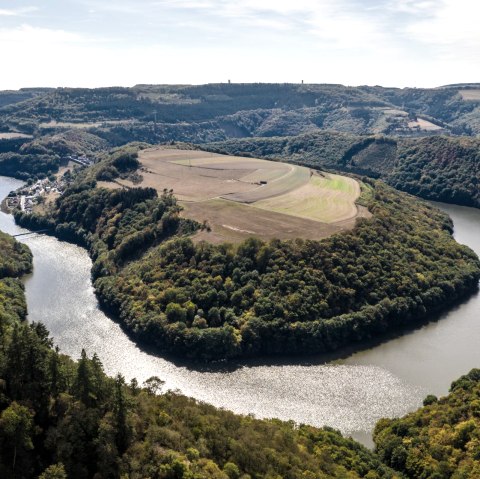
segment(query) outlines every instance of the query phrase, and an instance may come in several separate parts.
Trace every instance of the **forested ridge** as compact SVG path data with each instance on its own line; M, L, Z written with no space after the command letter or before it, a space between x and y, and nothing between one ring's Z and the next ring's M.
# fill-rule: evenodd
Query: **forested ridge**
M92 134L82 131L72 130L56 134L42 135L33 139L24 139L12 143L4 140L0 140L0 175L11 176L24 180L47 177L57 172L61 164L67 165L66 157L70 155L86 155L94 158L109 148L107 142Z
M218 409L170 391L162 391L162 380L153 376L141 387L134 379L127 384L121 374L112 379L104 374L101 362L94 353L90 358L83 350L79 361L74 361L53 348L53 342L43 324L26 323L25 295L18 277L31 270L31 255L27 247L0 233L0 263L9 267L0 271L0 478L5 479L117 479L250 479L345 478L392 479L402 477L381 463L376 455L351 439L345 439L335 430L327 428L322 429L275 420L259 420Z
M455 243L448 230L450 225L444 215L409 198L402 197L383 185L377 184L370 208L374 215L373 220L361 220L352 232L337 235L324 241L272 241L267 244L252 238L237 247L230 245L215 246L204 243L195 246L188 238L174 239L158 246L114 275L101 276L94 282L101 302L120 317L121 321L139 337L156 345L160 350L198 359L216 359L247 355L323 353L368 338L418 319L474 289L480 276L479 261L470 250Z
M448 133L477 136L480 132L480 103L468 91L478 92L480 85L460 85L433 89L368 87L364 86L354 87L332 84L231 84L198 85L137 85L132 88L61 88L32 92L0 92L0 129L7 128L27 133L49 132L68 127L68 123L78 124L91 123L90 128L104 138L125 143L129 141L147 141L153 143L164 141L167 134L175 140L200 142L220 140L231 137L292 135L323 130L332 130L358 134L428 135L433 132L423 131L415 125L418 118L431 122L434 127Z
M217 246L205 243L194 244L187 235L201 226L179 216L180 210L172 193L165 191L159 198L153 189L108 190L95 187L94 177L104 170L106 163L101 163L92 170L86 170L46 216L16 214L17 221L30 228L50 228L61 238L75 241L88 247L93 260L94 285L102 306L113 314L136 339L153 345L161 352L198 360L210 360L257 355L322 353L373 337L421 318L451 303L476 288L480 277L480 264L473 251L456 243L451 235L451 223L446 215L377 181L367 180L365 201L373 215L373 219L360 219L354 230L320 241L273 241L266 243L252 238L237 246L226 244Z

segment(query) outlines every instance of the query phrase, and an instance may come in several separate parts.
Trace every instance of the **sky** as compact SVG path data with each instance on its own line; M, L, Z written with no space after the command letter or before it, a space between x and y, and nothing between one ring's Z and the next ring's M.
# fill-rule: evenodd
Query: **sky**
M0 89L43 86L58 87L132 86L136 84L191 84L233 82L339 83L347 85L367 85L431 87L454 83L480 82L480 2L475 0L164 0L0 0Z

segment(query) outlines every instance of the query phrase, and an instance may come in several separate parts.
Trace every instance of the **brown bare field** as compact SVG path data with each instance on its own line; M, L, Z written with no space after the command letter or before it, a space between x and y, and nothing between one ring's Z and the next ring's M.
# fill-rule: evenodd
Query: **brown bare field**
M17 139L23 138L28 139L34 138L32 137L34 136L25 134L14 132L0 132L0 140Z
M274 238L287 239L299 238L310 239L321 239L343 230L352 228L358 216L368 216L369 212L354 204L360 193L360 186L356 180L342 176L319 173L304 167L266 160L223 155L194 150L182 150L165 147L157 147L141 151L139 155L141 166L140 173L144 180L135 186L129 180L119 180L115 183L99 182L99 186L117 188L121 185L128 187L138 186L155 188L160 194L164 189L173 191L184 210L182 214L201 223L206 222L212 230L199 232L194 239L220 243L225 241L239 242L252 235L267 240Z
M33 212L41 215L45 215L53 205L56 199L60 197L60 194L57 192L48 192L44 197L44 203L36 204L33 208Z
M194 240L198 242L203 240L217 244L225 242L231 242L238 243L253 235L263 240L269 240L274 238L287 239L293 239L298 238L319 240L354 226L355 220L348 224L334 225L260 209L250 205L221 199L214 199L205 202L189 203L182 203L184 216L202 222L206 220L212 231L201 231L194 236Z
M291 165L264 160L229 156L194 150L183 150L160 148L155 148L142 151L139 157L142 167L141 175L143 176L142 186L147 186L155 188L161 192L164 188L173 190L178 199L184 201L199 201L222 197L235 199L235 195L246 194L253 194L251 201L255 201L255 191L270 185L263 186L258 184L263 179L269 183L291 174L292 169Z
M412 121L408 122L408 127L411 128L419 127L421 130L430 131L434 131L442 129L442 127L438 125L432 123L427 120L419 118L417 118L417 121Z
M469 89L465 90L460 90L459 92L462 97L463 100L470 101L480 101L480 89Z
M103 125L110 125L125 124L132 123L132 120L110 120L94 122L60 122L53 120L49 121L51 122L40 123L39 127L42 129L53 128L83 129L86 129L95 127L99 127Z

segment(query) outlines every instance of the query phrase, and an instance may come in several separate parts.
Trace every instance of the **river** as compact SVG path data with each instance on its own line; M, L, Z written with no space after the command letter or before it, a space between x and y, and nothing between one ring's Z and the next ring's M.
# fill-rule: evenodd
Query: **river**
M332 426L370 446L373 427L379 418L399 416L420 406L424 397L429 394L446 395L451 381L475 367L480 367L480 294L476 294L444 314L436 321L341 359L309 358L264 362L255 361L215 370L199 371L147 353L135 345L115 322L106 317L99 309L90 279L91 262L85 250L51 237L34 235L18 238L32 249L34 257L34 272L25 279L26 292L30 321L41 321L46 324L61 351L77 359L83 346L89 355L96 351L109 375L120 372L128 379L135 377L141 382L154 374L165 380L167 389L178 389L188 396L241 413L251 413L258 417L273 417L320 426ZM455 226L455 236L459 242L467 244L480 255L480 210L450 205L436 204L452 216ZM0 230L14 235L26 231L15 225L12 216L0 212ZM0 198L22 185L18 180L0 177Z

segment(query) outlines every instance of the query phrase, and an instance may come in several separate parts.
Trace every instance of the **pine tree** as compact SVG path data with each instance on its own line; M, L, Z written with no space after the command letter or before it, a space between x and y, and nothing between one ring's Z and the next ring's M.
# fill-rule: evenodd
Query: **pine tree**
M83 348L81 352L81 357L78 363L77 372L74 387L76 397L87 407L92 407L94 404L96 399L93 393L92 375L90 363L85 350Z
M127 422L129 404L128 399L125 394L126 390L125 378L120 374L118 374L115 379L114 407L113 408L116 432L116 442L117 448L120 454L124 453L128 446L130 433Z

